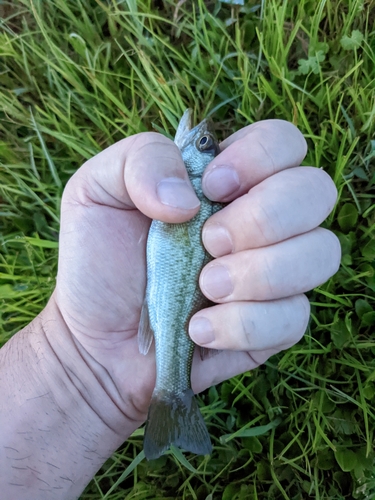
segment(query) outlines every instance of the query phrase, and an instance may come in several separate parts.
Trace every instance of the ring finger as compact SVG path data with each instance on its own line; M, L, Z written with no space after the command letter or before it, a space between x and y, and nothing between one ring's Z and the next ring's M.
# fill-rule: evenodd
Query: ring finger
M218 305L202 310L193 317L189 326L189 333L194 341L200 345L215 349L246 351L251 352L257 363L262 363L264 359L258 358L264 353L268 358L270 348L276 352L289 347L299 341L305 331L309 319L310 307L307 297L301 294L283 299L264 302L234 302Z

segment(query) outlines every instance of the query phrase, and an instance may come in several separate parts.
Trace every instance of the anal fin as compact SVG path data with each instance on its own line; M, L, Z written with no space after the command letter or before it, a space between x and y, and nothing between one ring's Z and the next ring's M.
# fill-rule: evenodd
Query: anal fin
M148 306L146 298L145 299L141 311L138 332L138 345L140 353L146 355L149 350L153 340L154 334L150 324Z
M207 348L202 346L199 346L200 357L202 361L206 359L209 359L213 357L222 352L221 350Z

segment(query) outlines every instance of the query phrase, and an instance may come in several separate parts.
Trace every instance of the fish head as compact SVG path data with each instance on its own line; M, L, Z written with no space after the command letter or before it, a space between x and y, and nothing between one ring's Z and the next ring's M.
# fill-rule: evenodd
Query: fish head
M211 120L205 119L196 126L192 128L192 110L188 109L184 112L177 129L174 141L179 148L190 178L198 177L202 177L204 171L206 167L210 162L219 152L219 145L213 130L213 126Z

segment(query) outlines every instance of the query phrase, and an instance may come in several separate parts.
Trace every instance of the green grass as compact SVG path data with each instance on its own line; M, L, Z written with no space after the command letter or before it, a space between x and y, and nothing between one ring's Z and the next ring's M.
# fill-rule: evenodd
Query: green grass
M201 396L203 411L215 445L211 458L183 455L176 449L151 464L142 459L142 428L108 461L90 484L80 499L252 499L375 499L374 451L375 409L375 237L375 139L375 3L371 0L304 0L249 2L242 8L218 2L184 2L136 0L19 0L0 4L0 340L2 344L42 309L55 285L60 198L66 181L85 160L126 135L153 129L172 136L183 109L193 106L197 120L211 114L222 138L248 123L272 117L290 120L302 130L310 147L304 164L323 167L333 178L339 191L339 202L325 224L339 236L343 250L342 267L333 278L309 294L313 315L304 339L295 347L270 359L263 367L214 387Z

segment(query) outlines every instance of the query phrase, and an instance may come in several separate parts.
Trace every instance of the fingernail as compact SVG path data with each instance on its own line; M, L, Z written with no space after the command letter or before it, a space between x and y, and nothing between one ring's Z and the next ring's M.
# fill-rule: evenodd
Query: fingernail
M233 286L230 275L228 271L224 266L219 265L215 265L210 267L203 272L202 281L202 287L207 294L214 299L218 299L223 298L229 295L233 292Z
M227 197L234 193L239 189L240 185L238 174L232 167L221 165L218 166L214 165L203 180L204 189L209 198L217 200Z
M230 235L228 231L225 227L217 223L213 223L206 226L203 231L202 237L204 245L211 255L218 257L229 254L233 251L233 243Z
M207 319L202 317L198 317L191 320L189 327L189 334L193 341L199 345L206 344L210 343L215 340L214 331L213 333L211 322Z
M177 208L188 210L193 209L199 206L200 202L192 188L187 182L179 178L170 177L164 179L157 184L157 194L159 199L162 204Z

